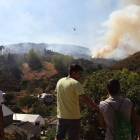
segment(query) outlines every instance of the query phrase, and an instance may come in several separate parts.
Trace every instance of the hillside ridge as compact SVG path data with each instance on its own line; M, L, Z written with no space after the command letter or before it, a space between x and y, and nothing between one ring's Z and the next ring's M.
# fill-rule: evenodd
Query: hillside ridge
M130 56L120 61L119 61L108 67L107 68L107 69L112 70L123 70L121 69L126 68L130 70L131 71L132 71L136 72L140 74L140 51L138 52L137 52Z
M59 53L66 55L68 55L72 56L77 59L79 58L83 58L90 59L91 55L92 55L89 49L85 47L81 46L65 44L53 44L41 43L35 44L37 43L18 43L20 44L15 44L7 45L3 46L6 48L3 50L3 54L11 52L9 53L28 53L30 49L34 49L35 51L39 51L42 55L44 52L44 50L49 50Z

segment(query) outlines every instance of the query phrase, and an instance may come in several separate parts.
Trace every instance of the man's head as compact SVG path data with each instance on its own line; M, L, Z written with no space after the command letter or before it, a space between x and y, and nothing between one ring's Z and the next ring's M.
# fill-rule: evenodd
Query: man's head
M118 80L114 79L110 79L107 84L107 90L111 95L115 95L118 94L118 93L120 89L120 84Z
M74 79L76 80L80 80L80 79L82 76L83 69L80 65L76 64L72 64L69 68L69 72L68 70L69 74L69 76Z

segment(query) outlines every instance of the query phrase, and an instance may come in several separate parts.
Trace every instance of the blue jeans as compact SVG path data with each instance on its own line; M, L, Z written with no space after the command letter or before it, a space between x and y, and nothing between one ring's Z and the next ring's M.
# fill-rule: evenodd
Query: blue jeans
M79 140L80 126L80 119L62 119L58 118L57 123L56 137L58 140L61 139L65 139L66 132L68 131L68 134L69 140Z

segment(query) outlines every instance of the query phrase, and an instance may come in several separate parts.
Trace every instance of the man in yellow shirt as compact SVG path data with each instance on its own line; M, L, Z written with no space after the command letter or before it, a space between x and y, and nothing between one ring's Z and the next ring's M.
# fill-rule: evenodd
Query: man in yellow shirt
M59 80L56 86L57 98L57 119L58 117L57 126L56 136L55 140L61 140L65 139L65 135L68 130L68 134L69 140L79 140L80 124L80 120L81 116L80 115L79 102L79 98L86 104L91 107L98 110L98 106L91 100L86 96L84 91L80 83L78 82L82 76L83 68L80 66L76 64L72 64L69 69L69 73L68 77L63 78Z

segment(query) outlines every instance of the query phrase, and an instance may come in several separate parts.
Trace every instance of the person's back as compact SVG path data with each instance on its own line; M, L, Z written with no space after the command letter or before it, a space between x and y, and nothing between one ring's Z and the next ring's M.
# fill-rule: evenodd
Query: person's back
M80 83L76 80L72 78L66 77L61 79L60 79L57 84L56 88L57 96L57 118L70 119L79 119L80 117L79 102L79 98L77 97L81 94L84 94L83 88L82 88Z
M119 111L123 112L123 113L130 122L131 113L131 109L132 105L130 100L125 98L123 98L119 96L112 96L110 97L104 101L101 101L99 107L102 114L106 123L107 127L106 134L106 139L104 140L113 140L114 138L114 133L115 135L114 128L114 122L115 114L115 110L118 110L119 109ZM131 140L131 135L130 138L127 140ZM123 100L123 102L121 101ZM120 107L120 109L118 108ZM122 102L122 105L121 103Z
M131 140L131 133L131 129L127 126L130 126L130 118L134 122L136 129L138 133L139 136L140 134L140 123L138 117L134 108L130 100L125 98L120 97L118 93L119 93L120 87L119 81L115 79L110 79L107 84L107 89L109 97L105 101L101 101L99 107L99 119L101 127L105 130L106 130L106 136L105 140L115 140L116 136L118 137L118 136L117 132L115 135L115 129L119 132L118 128L115 127L115 121L114 121L116 118L117 117L115 113L119 111L123 114L126 124L126 120L128 125L124 125L125 129L121 129L123 130L126 130L126 126L127 128L127 130L129 129L130 131L127 131L128 133L127 134L128 137L125 137L126 139ZM117 122L118 126L119 124L121 122ZM124 136L123 134L122 138ZM119 115L118 113L117 115ZM139 138L137 139L139 140Z

